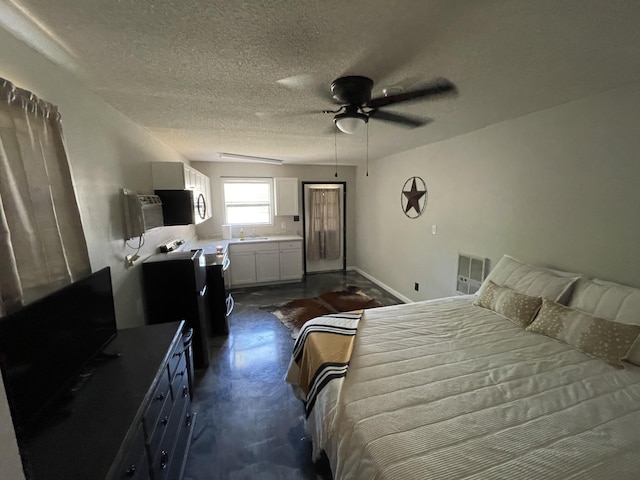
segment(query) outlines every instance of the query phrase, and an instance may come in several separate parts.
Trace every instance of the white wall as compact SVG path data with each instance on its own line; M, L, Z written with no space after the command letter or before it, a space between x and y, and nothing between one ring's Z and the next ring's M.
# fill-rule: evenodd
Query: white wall
M154 139L144 130L120 114L85 88L69 74L56 66L0 28L0 76L58 106L62 117L62 124L88 246L92 271L111 265L118 326L121 328L144 324L139 264L130 269L125 268L124 256L133 251L125 245L122 233L122 207L119 192L123 187L146 193L152 193L150 161L154 160L167 161L184 161L180 155ZM1 478L20 478L21 470L3 384L0 389L0 471ZM159 229L150 233L141 252L143 256L150 254L158 243L179 235L189 237L195 234L194 227L173 227Z
M221 226L224 222L224 215L221 177L293 177L306 182L318 181L327 182L346 182L346 195L347 203L346 212L347 226L346 230L347 238L347 266L353 266L355 261L355 221L356 217L355 204L355 180L356 168L352 166L339 166L338 171L338 177L335 177L335 166L284 165L278 165L251 163L193 162L192 166L208 176L211 182L212 218L195 227L199 238L218 237L222 235ZM299 192L300 222L293 222L293 217L276 217L276 226L256 229L257 235L269 235L281 233L302 235L302 188ZM280 225L282 221L286 222L286 227L283 231ZM234 229L234 235L238 234Z
M472 133L374 162L366 179L359 168L357 180L357 266L413 300L428 299L454 294L458 251L489 258L494 265L505 252L530 263L547 265L609 279L639 287L640 225L638 210L640 203L640 131L640 85L636 84L489 127ZM415 221L406 218L399 207L402 184L411 176L420 176L426 181L429 193L427 211ZM432 224L437 224L437 235L430 234ZM420 282L420 292L413 291L414 282Z

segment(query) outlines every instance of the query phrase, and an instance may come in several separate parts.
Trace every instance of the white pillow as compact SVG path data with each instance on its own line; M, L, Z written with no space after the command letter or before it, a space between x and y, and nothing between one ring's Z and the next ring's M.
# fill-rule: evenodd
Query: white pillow
M571 293L571 288L580 276L566 276L571 274L557 272L547 268L531 266L505 254L491 271L479 289L478 294L479 296L489 280L500 286L509 288L519 293L530 296L546 298L557 303L565 304Z
M622 323L640 325L640 289L598 279L590 279L580 278L576 283L573 293L568 304L569 307L591 314L598 317ZM640 366L640 341L636 341L626 360Z

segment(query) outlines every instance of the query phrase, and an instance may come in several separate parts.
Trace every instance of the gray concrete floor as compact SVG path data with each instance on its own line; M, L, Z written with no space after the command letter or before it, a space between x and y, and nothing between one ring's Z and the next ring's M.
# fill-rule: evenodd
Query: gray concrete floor
M216 337L213 341L211 364L207 370L197 372L193 408L198 414L184 478L186 480L222 480L331 479L331 474L326 461L314 465L310 458L311 442L305 428L303 405L294 396L289 385L284 382L293 344L290 332L278 319L262 307L297 298L312 297L328 290L355 285L385 305L400 303L396 298L355 272L335 272L309 275L301 283L234 290L235 308L229 319L231 333L226 337Z

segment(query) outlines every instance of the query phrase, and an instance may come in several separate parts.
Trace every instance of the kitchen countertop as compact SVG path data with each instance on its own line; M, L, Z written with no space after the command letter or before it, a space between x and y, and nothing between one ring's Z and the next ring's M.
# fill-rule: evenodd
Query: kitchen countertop
M271 236L256 236L255 238L247 235L244 239L236 238L228 240L229 243L251 243L266 242L285 241L289 241L302 240L302 237L297 235L275 235Z
M189 243L188 248L191 249L203 249L204 251L205 258L207 258L207 264L213 265L218 264L220 259L216 257L217 252L216 247L221 246L223 247L223 253L228 251L228 245L233 244L259 243L288 241L303 241L302 237L298 235L270 235L268 236L257 236L254 238L250 236L243 238L221 239L211 238L199 239Z

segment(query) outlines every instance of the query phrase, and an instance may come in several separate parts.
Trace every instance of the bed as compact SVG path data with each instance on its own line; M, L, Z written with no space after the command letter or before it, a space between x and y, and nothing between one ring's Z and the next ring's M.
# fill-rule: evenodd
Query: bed
M326 452L335 479L585 479L638 478L640 474L640 358L640 291L625 286L531 266L506 256L496 266L476 296L464 296L372 309L345 319L318 318L307 323L296 341L297 355L293 356L287 378L306 406L307 427L312 438L314 459ZM319 362L330 365L333 373L322 373L303 359L317 357L313 342L314 336L351 336L350 359L334 363L323 358ZM318 391L308 391L311 378L324 378Z

